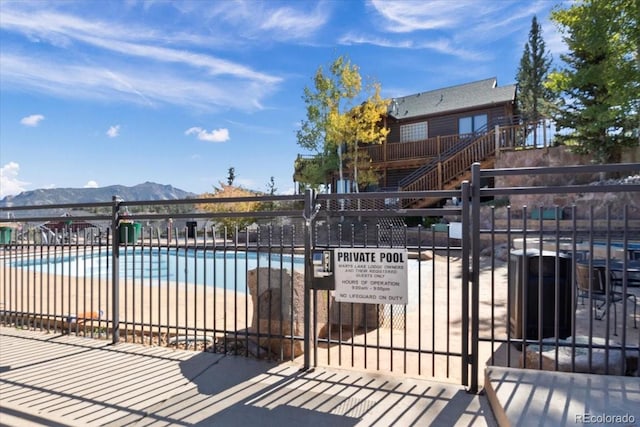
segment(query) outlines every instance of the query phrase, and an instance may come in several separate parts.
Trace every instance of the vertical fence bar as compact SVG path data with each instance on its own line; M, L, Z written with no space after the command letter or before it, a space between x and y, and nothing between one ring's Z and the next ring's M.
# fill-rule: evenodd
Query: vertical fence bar
M573 256L571 262L571 286L572 290L571 297L571 308L573 306L571 324L571 371L575 372L576 352L577 304L576 298L577 298L576 292L577 284L576 272L577 256L577 211L576 206L574 203L571 207L571 216L572 220L571 231L571 248Z
M250 293L248 280L245 280L244 287L245 298L244 299L244 311L245 315L244 319L245 331L244 337L245 351L245 357L248 357L249 353L249 310L248 306ZM244 261L245 267L244 274L245 278L249 278L249 260L248 256L249 252L250 232L248 226L245 230L245 240ZM214 244L215 246L215 228L214 230ZM214 273L215 271L215 262L214 264ZM215 291L214 293L214 302L215 300ZM214 305L214 314L215 312L215 303ZM256 277L260 277L258 273Z
M543 240L543 230L544 226L543 219L544 208L541 204L537 209L538 215L538 236L537 234L538 247L537 251L538 255L537 274L537 296L535 297L537 301L536 305L537 309L536 318L537 316L537 336L536 336L538 348L542 353L543 328L543 291L544 287L543 264L544 260L543 249L544 238ZM522 283L526 290L523 292L528 292L528 272L527 274L527 280ZM538 369L542 371L542 357L538 357ZM523 354L525 358L528 350L523 347ZM528 265L528 260L525 264Z
M163 342L162 337L162 332L161 328L162 322L162 306L161 302L162 276L162 258L161 247L162 247L160 234L161 234L160 227L156 228L157 246L157 263L155 272L157 276L157 341L158 345L162 345ZM168 322L168 315L167 317L167 324ZM206 301L206 295L205 297L205 303ZM168 276L167 279L168 282Z
M520 275L519 283L516 279L515 287L520 287L521 298L516 298L516 305L515 309L521 312L520 317L521 321L519 326L520 330L520 350L526 357L526 353L528 330L528 321L529 317L528 308L528 277L529 263L527 254L528 224L527 219L528 213L528 206L524 205L521 210L522 214L522 263L520 271L515 272ZM527 358L523 356L523 368L527 369Z
M112 240L111 251L112 263L111 267L112 283L112 344L117 344L119 341L120 330L119 321L119 230L120 232L119 216L120 202L116 195L112 197Z
M107 337L108 335L108 321L111 308L109 306L109 291L108 293L110 279L107 276L104 292L98 280L98 307L102 307L103 301L106 306L104 322L104 327ZM111 229L107 229L105 247L105 258L104 263L107 272L111 271L108 253L110 245L113 240L109 231ZM102 257L102 243L100 243L98 249L99 258L98 259L98 269L100 272L103 264ZM102 316L98 323L100 328L103 328L103 320Z
M476 393L478 389L479 334L479 291L480 251L480 189L481 185L480 178L480 163L474 163L472 167L471 222L472 231L471 240L471 248L473 252L472 256L471 275L471 358L471 380L470 393Z
M171 218L167 225L167 238L165 250L165 257L166 261L165 268L166 279L165 288L165 298L166 318L165 339L168 346L171 342L171 299L171 259L170 255L171 251L172 225Z
M58 281L57 277L58 263L54 261L53 268L53 304L54 326L54 332L58 332L58 310L57 312L58 304ZM53 255L54 260L58 259L57 258L58 248L57 241L54 240ZM60 330L62 333L62 322L60 322ZM49 274L49 268L47 272Z
M437 278L436 274L437 270L434 256L431 261L431 295L432 301L430 309L431 311L431 343L431 375L435 377L436 344L436 316L435 318L436 310L436 286ZM435 228L432 224L431 229L431 250L436 254L436 239Z
M44 279L42 273L39 276L40 293L39 291L39 327L41 331L43 329L44 315L45 311L44 310L44 288L43 290ZM43 265L44 247L42 240L40 241L39 262L40 267ZM34 298L35 300L35 295Z
M81 322L84 324L84 320L81 321L80 317L84 315L81 311L79 306L80 302L79 295L80 283L79 268L80 264L78 234L77 228L74 235L73 229L69 226L69 239L70 249L69 247L70 255L70 259L72 259L71 253L76 258L75 273L75 277L74 281L75 285L75 304L74 304L76 316L75 334L78 335ZM75 237L75 244L72 249L71 244Z
M234 259L234 343L237 343L238 339L238 282L239 278L238 269L238 250L240 230L236 224L234 238L235 242ZM246 260L247 254L247 247L249 242L248 237L245 241L245 246L244 255ZM246 261L245 266L244 277L247 278L248 276L248 266ZM234 354L238 354L237 346L234 346ZM245 281L245 286L248 286L246 279ZM255 256L260 256L257 252ZM245 292L246 296L250 293ZM245 301L247 298L245 297Z
M560 233L560 208L557 204L555 207L555 235L556 243L554 279L555 277L554 298L554 336L555 338L554 343L555 347L554 352L555 362L554 367L555 371L559 371L559 353L560 319L560 282L560 244L561 240ZM566 269L563 269L563 278L566 274Z
M188 257L189 247L188 227L183 227L184 243L184 268L182 269L184 273L183 279L184 287L184 342L183 340L186 349L189 343L188 342L190 329L189 326L189 283L188 279L189 273L189 261ZM225 314L224 321L224 329L226 333L226 261L225 263L225 279L224 310ZM226 260L226 246L227 236L225 230L225 248L224 252ZM225 342L225 354L226 352L226 340ZM181 341L177 341L178 344Z
M621 349L621 356L622 360L626 360L627 334L627 300L626 296L628 291L628 275L626 274L628 266L628 261L630 258L628 249L628 206L626 203L622 209L623 230L622 253L622 268L623 266L621 289L623 298L622 311L622 326ZM634 327L636 322L635 315L635 299L634 302Z
M495 308L496 282L495 277L496 265L495 260L496 258L494 250L496 246L495 235L495 223L496 219L495 206L491 207L490 223L491 235L490 234L491 241L490 246L492 250L491 261L491 297L491 313L490 320L491 324L490 339L490 349L491 351L490 362L493 366L495 363L495 342L496 338L495 333L495 316L496 318ZM507 323L509 319L507 316Z
M180 275L179 260L180 249L179 244L179 229L177 226L175 229L174 253L175 279L174 283L175 287L174 291L175 299L175 311L174 324L175 328L174 337L175 337L174 342L177 347L179 344L180 331L179 302L180 301L179 286Z
M512 310L514 310L511 304L512 300L512 290L507 281L506 313L506 328L507 338L506 342L507 346L507 366L511 368L511 346L512 328ZM511 204L506 207L507 211L507 225L506 230L507 248L510 249L512 240L512 229L511 222L512 218L511 211ZM512 269L511 257L510 253L507 253L507 276L509 281L513 274Z

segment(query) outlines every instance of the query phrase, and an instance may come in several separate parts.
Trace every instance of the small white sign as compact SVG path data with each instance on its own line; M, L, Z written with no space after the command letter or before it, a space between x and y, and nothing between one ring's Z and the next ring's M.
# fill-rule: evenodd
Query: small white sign
M460 222L450 222L449 225L449 238L460 239L462 239L462 223Z
M340 248L334 250L335 301L346 302L380 304L408 304L408 251L404 249L354 248Z

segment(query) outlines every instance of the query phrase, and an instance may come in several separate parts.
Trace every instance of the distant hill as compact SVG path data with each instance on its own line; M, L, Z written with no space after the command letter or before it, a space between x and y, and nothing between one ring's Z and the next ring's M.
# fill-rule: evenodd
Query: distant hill
M53 204L108 202L116 195L126 201L169 200L176 200L196 197L196 193L191 193L174 187L170 185L164 185L150 182L147 182L130 187L118 185L96 188L67 188L39 189L31 191L26 191L14 196L7 196L0 201L0 207L17 206L31 206Z

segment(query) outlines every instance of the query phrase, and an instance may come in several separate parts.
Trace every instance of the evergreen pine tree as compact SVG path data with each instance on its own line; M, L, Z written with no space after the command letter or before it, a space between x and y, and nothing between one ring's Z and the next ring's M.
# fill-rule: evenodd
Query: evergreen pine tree
M569 9L557 10L552 13L552 20L559 24L569 51L560 57L567 66L550 74L548 85L558 95L554 108L554 119L561 133L557 136L579 153L591 154L596 163L615 163L620 161L623 147L638 145L640 98L640 47L638 25L638 0L589 0L574 4Z
M551 61L551 56L546 50L545 43L542 37L542 30L535 15L532 20L528 41L525 45L516 77L518 89L517 103L522 122L526 124L528 130L532 129L534 133L534 141L537 141L537 125L540 120L546 117L547 108L551 98L551 93L544 85L547 78Z

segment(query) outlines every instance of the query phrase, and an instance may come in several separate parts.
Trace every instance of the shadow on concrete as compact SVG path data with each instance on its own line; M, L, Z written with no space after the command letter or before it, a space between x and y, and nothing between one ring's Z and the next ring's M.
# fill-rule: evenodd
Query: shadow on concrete
M202 352L198 353L127 344L112 346L90 340L66 336L53 338L31 332L4 329L0 336L0 366L11 366L10 370L0 372L3 411L12 411L12 418L35 425L49 420L54 425L225 425L272 425L339 426L368 425L496 425L484 396L468 394L458 385L378 372L331 369L300 370L300 366L292 363L281 364L242 357Z
M149 410L144 423L151 421L160 423L200 425L261 425L350 426L358 424L401 425L452 425L461 420L468 419L470 425L482 424L495 425L488 402L479 396L467 393L457 385L354 371L326 371L321 369L304 371L291 364L278 364L235 356L217 359L206 353L199 353L180 364L181 373L190 380L193 386Z

